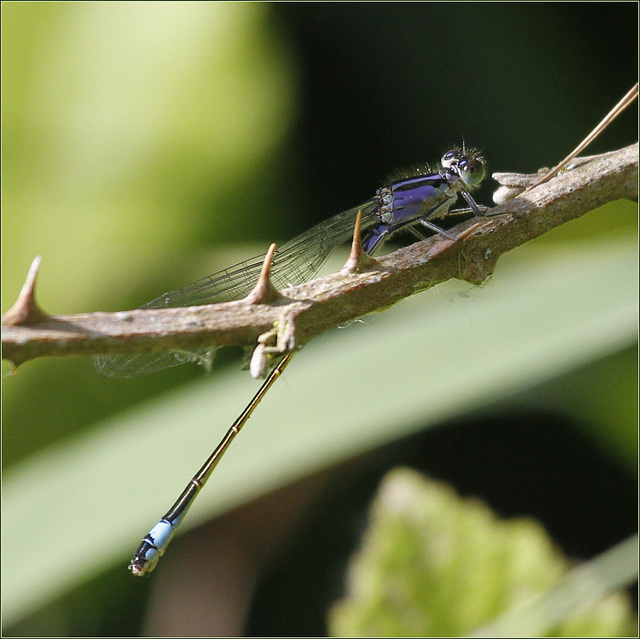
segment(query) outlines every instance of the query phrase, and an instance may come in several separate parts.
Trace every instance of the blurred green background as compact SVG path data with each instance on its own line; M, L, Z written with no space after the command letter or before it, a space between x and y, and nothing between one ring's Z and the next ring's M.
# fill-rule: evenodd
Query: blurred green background
M96 375L89 357L29 362L3 381L3 611L6 635L257 634L324 634L326 607L340 595L346 555L357 542L367 504L381 471L393 463L410 464L484 499L501 513L536 516L570 556L587 559L633 532L636 520L637 356L637 207L629 202L610 205L527 245L499 262L493 281L480 290L453 283L309 344L251 422L192 513L192 526L228 514L176 542L152 579L138 583L123 568L142 535L166 509L257 386L239 367L238 353L222 353L213 378L189 365L135 380L106 380ZM127 309L288 239L324 218L368 199L391 169L420 161L437 161L443 151L463 140L484 150L491 171L531 172L556 163L582 139L637 80L637 4L551 4L114 2L108 3L27 3L2 4L3 138L2 311L12 305L34 256L44 257L36 295L49 314ZM618 148L638 140L635 104L589 150L589 154ZM224 566L178 576L179 544L214 556ZM491 180L477 198L490 204Z

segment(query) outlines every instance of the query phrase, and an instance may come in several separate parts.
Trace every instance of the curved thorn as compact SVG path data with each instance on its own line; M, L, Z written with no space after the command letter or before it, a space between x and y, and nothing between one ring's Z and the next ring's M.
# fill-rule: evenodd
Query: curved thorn
M42 258L38 255L33 261L30 267L25 281L15 303L2 317L2 323L7 326L23 326L37 324L46 320L50 317L37 306L35 299L35 285Z
M349 256L345 264L341 270L342 273L358 273L372 266L378 262L364 251L361 239L361 228L362 210L359 210L355 221L353 237Z
M252 291L246 296L245 301L251 304L264 304L272 302L279 298L280 294L270 281L270 270L276 249L276 244L272 243L265 256L260 275L256 284Z

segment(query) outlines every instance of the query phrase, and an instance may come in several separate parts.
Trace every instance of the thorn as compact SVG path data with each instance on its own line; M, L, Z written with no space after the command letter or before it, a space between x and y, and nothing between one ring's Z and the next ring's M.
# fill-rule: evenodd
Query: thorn
M272 302L279 298L280 295L271 282L269 276L271 267L276 249L276 243L270 245L270 247L266 254L259 278L253 290L246 296L245 301L251 304L264 304Z
M2 324L6 326L24 326L36 324L49 320L49 316L37 306L35 299L35 284L42 258L38 255L33 261L29 269L26 280L15 303L2 317Z
M377 261L366 253L363 248L361 238L361 228L362 210L359 210L355 221L353 237L349 256L345 264L341 270L342 273L359 273L369 268L378 263Z

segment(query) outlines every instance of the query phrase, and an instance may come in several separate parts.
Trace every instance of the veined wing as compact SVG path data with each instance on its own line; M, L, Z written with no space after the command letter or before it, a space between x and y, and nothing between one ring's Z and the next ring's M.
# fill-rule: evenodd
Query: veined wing
M351 238L358 211L362 210L362 230L368 229L380 221L372 214L377 203L372 199L363 205L347 210L320 223L288 242L281 248L276 250L271 269L271 281L278 290L306 282L314 276L335 248L345 243ZM218 303L240 299L249 294L257 282L264 259L264 254L241 262L175 290L164 294L139 308L152 309L191 306ZM189 362L198 362L210 366L211 359L217 347L201 347L196 349L164 352L106 355L95 356L95 365L97 372L104 376L124 378L137 376Z

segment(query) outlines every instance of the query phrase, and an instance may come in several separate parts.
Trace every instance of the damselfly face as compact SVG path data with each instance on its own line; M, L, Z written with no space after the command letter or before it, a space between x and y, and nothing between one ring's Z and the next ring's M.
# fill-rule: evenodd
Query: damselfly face
M442 158L441 163L442 167L457 174L459 177L467 186L472 187L479 185L485 177L485 165L484 160L479 152L473 149L464 149L455 148L445 153Z

